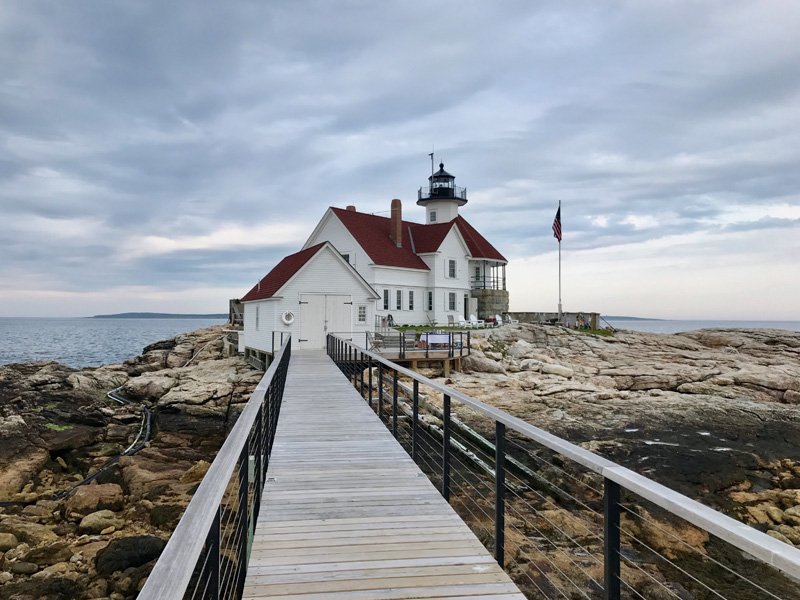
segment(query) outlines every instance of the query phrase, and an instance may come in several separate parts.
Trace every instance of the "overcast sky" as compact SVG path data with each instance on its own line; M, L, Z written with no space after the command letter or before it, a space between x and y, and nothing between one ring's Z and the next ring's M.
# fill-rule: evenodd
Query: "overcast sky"
M562 291L564 309L667 318L800 319L800 4L795 0L695 2L365 1L182 2L5 0L0 6L0 316L76 316L127 311L226 312L228 298L241 296L284 255L298 251L328 206L354 205L364 212L388 211L391 198L402 199L405 219L424 221L424 210L415 204L417 189L428 181L431 148L469 194L461 213L507 257L512 310L556 310L558 299L558 245L550 230L558 203L563 202Z

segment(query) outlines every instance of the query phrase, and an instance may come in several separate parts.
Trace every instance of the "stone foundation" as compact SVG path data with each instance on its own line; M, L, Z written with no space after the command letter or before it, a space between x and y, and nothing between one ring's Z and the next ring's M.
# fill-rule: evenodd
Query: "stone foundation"
M471 290L471 297L478 299L478 311L477 318L482 319L493 317L497 314L503 315L508 312L509 304L509 294L507 290L479 289Z

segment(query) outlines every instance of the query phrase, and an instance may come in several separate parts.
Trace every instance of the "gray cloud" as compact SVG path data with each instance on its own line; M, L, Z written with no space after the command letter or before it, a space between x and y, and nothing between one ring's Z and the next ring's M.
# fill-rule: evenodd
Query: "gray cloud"
M559 199L564 205L565 248L581 251L636 244L699 231L737 233L776 227L800 229L791 207L800 205L797 139L800 132L800 52L795 41L800 19L791 2L689 5L581 2L573 5L508 1L488 5L443 1L422 8L412 3L240 2L233 5L185 3L137 4L99 0L70 5L17 0L0 8L0 248L6 291L20 281L72 291L96 291L125 286L248 288L296 245L264 239L242 248L217 245L126 258L119 250L149 236L180 238L208 236L224 226L244 228L279 221L311 230L328 206L354 203L363 211L386 211L390 198L402 198L407 218L423 218L414 200L430 169L426 155L433 146L471 198L463 213L510 258L536 257L556 249L550 228ZM58 223L85 234L67 235ZM0 315L13 310L0 301Z

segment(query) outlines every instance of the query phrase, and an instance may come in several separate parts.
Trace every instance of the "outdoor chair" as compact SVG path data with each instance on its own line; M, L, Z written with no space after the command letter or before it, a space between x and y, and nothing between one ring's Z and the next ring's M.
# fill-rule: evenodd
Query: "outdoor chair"
M498 327L502 325L503 324L503 320L501 316L498 314L496 314L495 317L495 326Z
M458 317L458 326L463 328L467 328L472 326L465 320L464 316L459 314Z
M485 322L481 321L479 321L475 315L471 313L470 318L469 325L467 326L474 328L480 328L485 327Z
M510 324L514 324L519 323L519 321L511 318L512 317L508 314L506 314L506 316L505 323Z
M455 320L453 315L447 315L448 321L448 327L455 327Z

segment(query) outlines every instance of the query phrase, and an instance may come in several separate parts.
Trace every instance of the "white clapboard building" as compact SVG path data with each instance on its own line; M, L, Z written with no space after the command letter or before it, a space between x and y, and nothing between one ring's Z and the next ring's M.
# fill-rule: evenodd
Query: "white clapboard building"
M440 163L440 170L429 177L429 185L419 190L417 204L426 208L426 223L403 221L401 200L391 200L391 217L360 213L352 205L344 209L329 207L301 251L285 258L241 299L244 306L244 333L239 346L247 351L270 354L279 346L280 334L292 333L298 348L324 348L326 332L365 332L385 323L442 325L475 315L480 319L508 311L505 273L506 259L458 213L459 208L467 203L466 190L455 186L454 179Z

